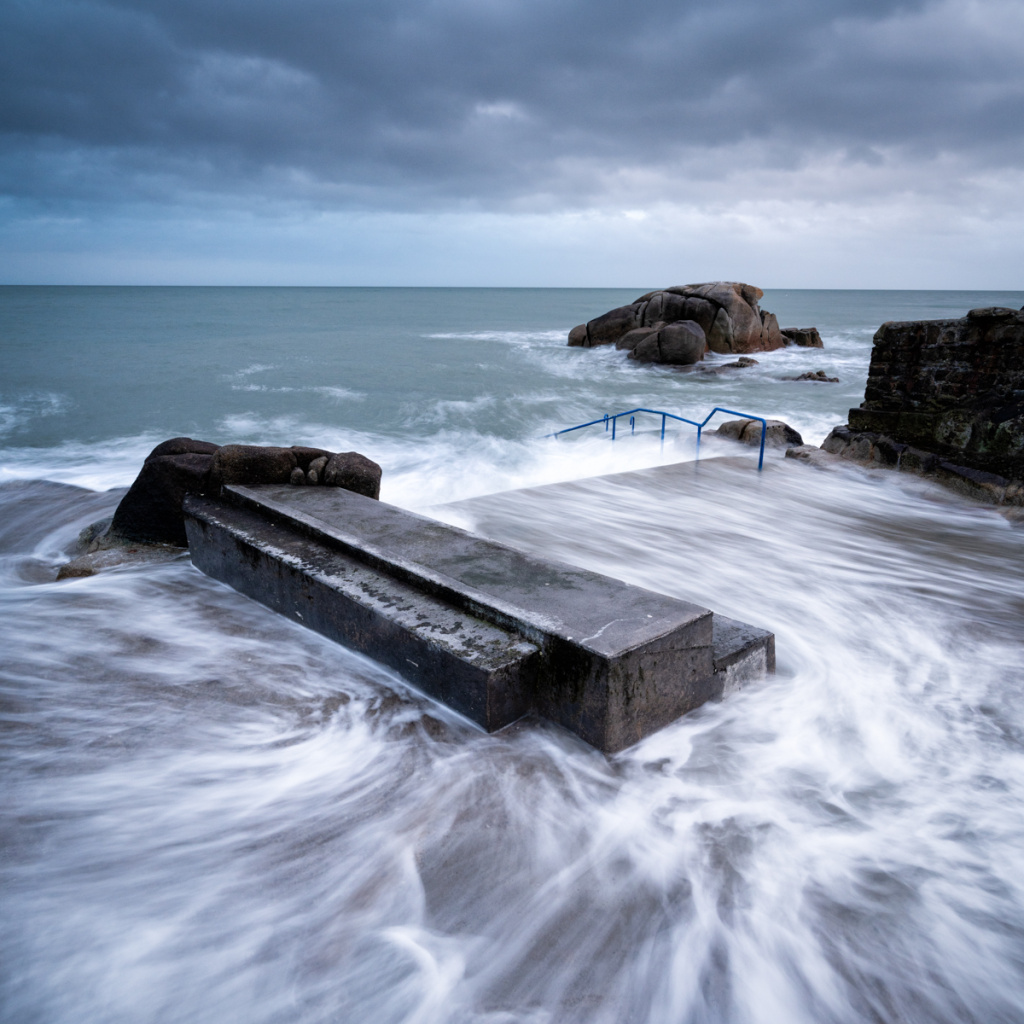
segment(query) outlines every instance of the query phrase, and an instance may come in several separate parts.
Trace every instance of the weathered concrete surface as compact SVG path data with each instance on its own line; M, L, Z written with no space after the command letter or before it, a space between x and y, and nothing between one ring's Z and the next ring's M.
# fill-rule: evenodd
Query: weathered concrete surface
M442 701L492 732L522 716L531 707L538 648L521 637L474 617L292 529L275 524L257 512L200 496L186 498L186 520L193 563L201 570L296 621L393 668L436 699Z
M715 628L710 610L578 568L537 558L456 528L346 491L284 486L226 487L221 499L189 497L185 507L193 560L203 571L400 671L419 686L490 729L499 728L530 706L606 752L619 751L722 692L732 675L768 665L771 634ZM488 650L505 651L465 683L467 651L477 657L477 639L468 646L459 633L468 618L474 631L486 624L502 632L490 638ZM453 694L469 685L475 696L461 702ZM435 676L462 672L448 684Z

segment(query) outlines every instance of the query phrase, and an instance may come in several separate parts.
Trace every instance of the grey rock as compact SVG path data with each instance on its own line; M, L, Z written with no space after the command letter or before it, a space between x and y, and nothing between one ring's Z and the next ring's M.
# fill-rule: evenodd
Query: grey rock
M290 450L295 453L297 465L306 473L311 466L322 458L325 464L327 459L329 459L332 453L326 450L312 447L292 445Z
M717 435L751 445L761 445L762 424L759 420L749 419L739 419L723 422L716 432ZM768 419L766 423L765 440L766 447L783 448L802 446L804 442L801 435L792 427L780 420Z
M306 484L306 475L300 467L296 466L291 472L289 480L290 484L297 486L301 486Z
M740 282L712 282L701 284L676 286L647 293L628 306L618 307L570 331L569 345L591 347L602 344L616 343L634 329L691 320L700 326L712 351L737 354L782 348L786 343L774 315L761 310L758 303L763 294L762 290Z
M738 360L723 364L720 368L746 368L754 365L758 365L758 360L748 357L740 357Z
M707 342L705 334L700 325L693 321L684 320L668 324L640 340L629 354L629 358L637 361L673 365L690 365L698 362L703 358Z

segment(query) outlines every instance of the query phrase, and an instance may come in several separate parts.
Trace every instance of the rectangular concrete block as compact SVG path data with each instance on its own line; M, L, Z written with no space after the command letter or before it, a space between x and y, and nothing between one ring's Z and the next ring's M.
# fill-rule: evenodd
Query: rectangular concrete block
M399 672L426 693L462 713L488 731L499 729L522 716L532 705L539 648L517 634L481 620L408 584L379 573L338 550L333 550L297 532L270 522L255 512L198 496L187 498L186 525L192 559L197 568L284 615Z

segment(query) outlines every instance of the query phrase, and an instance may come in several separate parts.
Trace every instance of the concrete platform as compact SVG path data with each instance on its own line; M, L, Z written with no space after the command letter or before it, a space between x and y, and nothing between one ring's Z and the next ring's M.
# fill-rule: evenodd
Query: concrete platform
M774 670L774 639L770 633L714 616L710 610L573 566L534 557L452 526L341 489L285 486L228 487L220 500L189 496L185 508L192 559L199 569L324 634L391 666L415 684L493 732L532 708L606 752L619 751L731 687L739 677Z

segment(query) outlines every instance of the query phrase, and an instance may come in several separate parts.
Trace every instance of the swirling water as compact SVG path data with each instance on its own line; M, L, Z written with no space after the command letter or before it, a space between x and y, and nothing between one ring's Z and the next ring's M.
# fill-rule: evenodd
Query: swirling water
M768 293L763 304L796 326L819 325L827 349L766 354L753 369L704 376L630 364L618 352L567 350L565 330L635 293L491 290L0 289L4 376L0 389L0 717L3 738L0 885L0 1016L4 1021L305 1022L1007 1022L1024 1020L1024 533L997 514L911 478L848 467L824 472L773 456L760 476L746 458L595 480L596 474L692 460L690 435L541 439L546 431L635 404L701 415L715 404L784 418L815 442L861 398L872 332L883 320L960 314L972 305L1022 305L1024 295L961 293ZM109 512L154 442L181 432L222 442L311 443L363 451L385 466L383 499L425 510L517 545L707 605L777 632L779 675L702 709L611 760L537 720L488 737L379 666L295 626L194 571L185 555L57 583L54 572L81 527ZM822 367L841 384L789 383L782 378ZM736 452L709 442L705 455Z

